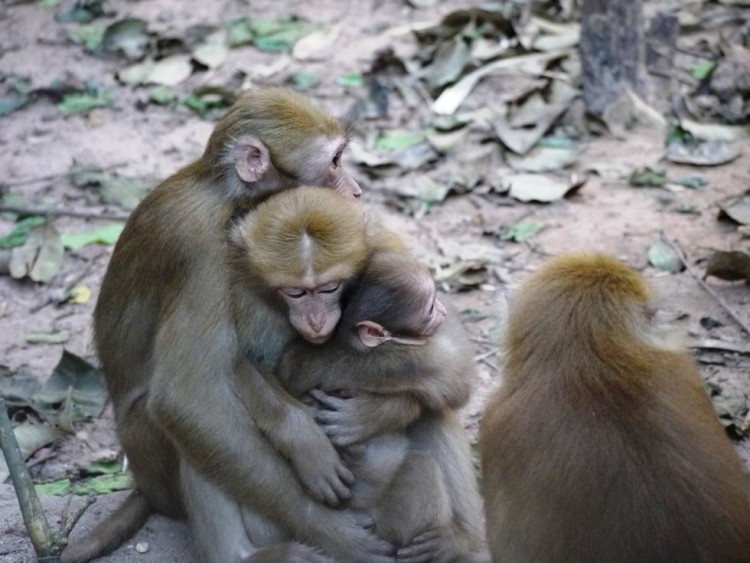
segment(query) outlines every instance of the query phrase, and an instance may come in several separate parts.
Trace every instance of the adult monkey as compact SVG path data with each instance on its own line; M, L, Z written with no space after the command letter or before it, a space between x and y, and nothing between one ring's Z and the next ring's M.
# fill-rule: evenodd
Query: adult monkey
M488 404L479 431L488 541L493 560L514 563L557 563L580 562L617 563L745 563L750 557L750 492L742 464L718 420L691 356L664 336L654 324L649 288L638 272L600 253L554 257L520 285L511 300L506 343L507 353L502 386Z
M264 464L284 465L281 456L266 458L256 454L265 447L240 400L231 391L240 356L230 310L228 268L223 261L227 234L232 218L274 192L313 182L357 198L362 193L356 182L341 168L340 158L347 141L343 126L301 96L283 89L267 89L247 94L238 101L217 124L201 157L157 186L133 212L117 244L104 279L94 315L95 342L114 407L118 435L129 460L137 491L85 541L69 547L62 556L64 562L85 561L112 549L138 529L152 509L172 517L185 517L178 470L183 459L242 505L263 505L273 520L289 521L294 536L314 540L333 554L354 560L356 555L380 561L387 546L362 527L361 522L350 512L326 510L304 494L286 496L288 506L275 502L276 490L256 475L265 475ZM347 495L347 471L324 433L314 423L304 427L319 454L307 460L310 478L304 485L319 501ZM311 518L290 518L292 504ZM336 545L327 545L331 525L336 529Z

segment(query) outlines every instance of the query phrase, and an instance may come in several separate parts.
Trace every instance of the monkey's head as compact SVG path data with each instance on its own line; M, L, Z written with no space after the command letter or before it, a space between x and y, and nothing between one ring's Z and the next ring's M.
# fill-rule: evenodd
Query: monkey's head
M651 339L655 332L651 322L650 291L642 277L631 268L601 253L565 255L551 259L520 284L511 298L509 319L506 336L509 351L520 351L535 348L553 350L553 342L561 350L570 351L570 341L595 343L602 349L612 345L621 348L624 341Z
M348 141L344 126L302 95L284 88L266 88L249 92L240 97L217 124L210 138L202 158L214 175L222 179L231 196L240 199L256 199L285 188L303 185L314 185L332 188L342 194L358 198L361 194L361 188L342 166L341 158Z
M360 273L367 259L366 222L363 209L356 200L341 195L329 189L317 187L303 187L274 194L241 219L234 228L231 236L233 244L240 249L239 257L244 272L256 279L265 290L270 301L285 309L290 323L304 339L315 344L323 343L330 338L341 316L341 296L348 282Z
M408 345L423 345L428 337L432 336L442 324L446 314L446 309L437 297L436 286L427 268L415 260L410 254L401 252L377 252L371 258L366 269L345 308L340 330L348 334L348 338L357 338L365 347L374 348L386 342Z

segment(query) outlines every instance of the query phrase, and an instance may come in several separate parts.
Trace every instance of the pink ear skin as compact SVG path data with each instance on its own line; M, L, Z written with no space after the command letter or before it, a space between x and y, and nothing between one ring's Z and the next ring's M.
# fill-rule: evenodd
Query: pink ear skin
M356 326L358 330L360 339L365 346L370 347L376 347L385 342L391 339L391 333L379 324L368 320L359 322Z
M246 135L238 139L234 145L235 159L234 157L235 168L238 175L244 182L253 183L260 181L267 172L270 162L268 150L262 141L254 136Z
M427 340L414 337L398 336L391 333L381 325L372 321L362 321L356 324L358 330L360 339L363 344L368 347L376 347L385 342L390 341L400 344L409 345L425 345Z

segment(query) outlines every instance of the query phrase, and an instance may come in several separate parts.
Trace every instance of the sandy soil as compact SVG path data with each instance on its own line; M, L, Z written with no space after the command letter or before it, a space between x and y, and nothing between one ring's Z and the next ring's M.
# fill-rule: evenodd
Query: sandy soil
M663 233L680 244L692 263L698 263L715 250L745 250L750 246L733 224L717 220L719 202L746 190L750 181L750 142L738 142L744 154L728 165L700 169L663 162L663 130L636 130L622 139L589 139L572 172L584 173L605 163L631 169L645 165L665 168L671 178L701 174L709 182L702 190L631 188L624 179L612 180L593 174L577 194L551 204L528 204L478 193L452 195L418 220L399 212L377 178L355 169L370 204L412 243L420 257L428 261L438 260L447 241L491 253L489 280L479 288L452 295L460 310L481 312L465 319L475 345L481 382L463 417L473 437L487 397L499 382L496 336L501 315L500 292L523 278L549 256L576 250L598 250L615 256L639 269L652 285L663 306L675 314L675 330L689 343L709 338L736 344L747 343L747 337L714 298L704 291L689 273L666 274L648 265L647 250ZM81 79L96 77L117 94L115 104L81 115L64 116L46 99L0 119L0 186L22 195L27 205L120 214L118 207L90 206L84 193L67 179L73 160L134 176L165 177L200 154L213 125L184 108L175 110L155 105L139 108L144 90L116 83L114 72L122 65L115 60L92 57L65 39L66 24L54 21L55 10L30 1L0 5L0 85L11 75L26 76L33 87L42 87L69 70ZM312 3L224 0L218 2L143 0L117 3L118 18L128 14L148 21L154 32L181 34L188 26L256 12L267 17L291 12L318 22L341 22L341 34L330 48L330 60L314 62L293 61L272 77L251 82L280 84L292 72L305 69L320 73L323 81L309 93L334 114L344 116L364 92L337 84L334 78L351 71L367 70L376 50L392 41L381 32L388 27L434 18L469 3L447 0L430 9L415 9L396 1L355 0L348 14L333 0ZM95 245L67 253L62 271L46 285L0 276L0 362L13 370L23 369L45 379L59 360L63 345L28 344L23 336L30 331L70 330L65 348L83 357L92 358L91 315L111 247ZM78 425L76 434L61 437L53 447L55 457L33 468L38 479L61 476L117 448L109 408L102 419ZM190 561L190 540L183 525L155 516L137 536L104 561ZM33 556L10 485L0 485L1 562L33 561ZM750 392L748 356L695 350L704 378ZM180 88L187 92L196 85L226 81L238 70L263 67L278 59L248 46L232 50L222 67L194 75ZM735 313L750 324L748 285L711 280L712 286ZM543 223L547 228L524 244L500 241L495 234L522 218ZM49 297L72 283L87 285L94 293L87 304L48 305ZM79 537L120 500L121 492L102 498L86 514L72 537ZM383 127L423 127L425 117L395 106ZM97 221L63 216L54 220L60 231L78 231L101 223ZM54 525L63 510L64 499L50 498L43 502ZM694 205L698 213L682 214L672 211L677 203ZM750 442L738 442L738 449L750 467ZM709 316L723 325L709 330L702 327L699 319ZM491 92L483 89L472 102L479 107ZM0 236L11 230L13 224L0 218ZM149 543L145 555L134 550L137 542ZM404 182L431 169L404 174Z

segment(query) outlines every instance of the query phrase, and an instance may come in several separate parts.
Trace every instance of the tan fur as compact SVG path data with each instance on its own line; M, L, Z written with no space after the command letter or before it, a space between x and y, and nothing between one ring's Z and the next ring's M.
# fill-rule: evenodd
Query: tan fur
M307 265L313 263L317 272L328 272L326 277L344 279L351 278L362 269L367 254L362 207L353 199L344 197L331 191L323 191L318 188L302 187L293 192L286 192L260 204L254 212L247 215L238 226L239 237L235 235L235 241L252 250L243 256L247 261L246 270L258 274L269 287L294 287L292 281L304 278L307 273Z
M342 450L356 476L350 505L373 514L377 533L400 547L399 557L413 556L406 561L431 561L435 563L484 561L481 505L467 437L455 411L467 402L475 375L470 346L454 310L435 334L425 338L425 346L402 345L387 341L374 348L360 347L355 326L366 319L358 314L369 308L379 314L395 315L399 318L378 318L385 328L419 336L426 310L422 307L412 307L412 302L423 303L425 295L434 297L434 285L427 270L410 255L380 248L371 255L356 296L348 303L364 303L356 312L345 311L333 341L318 347L297 341L287 348L277 374L293 395L301 396L313 389L334 392L345 389L356 394L350 398L324 397L325 409L321 415L335 444L354 447ZM383 309L368 301L383 298Z
M641 277L635 271L604 255L568 255L550 261L521 285L512 300L506 343L507 356L502 387L488 404L479 430L487 531L493 561L515 563L595 562L599 563L702 562L745 562L750 554L750 494L743 468L716 416L689 354L659 345L646 314L649 292Z
M133 212L117 244L104 279L94 315L94 339L114 408L118 434L131 466L135 484L152 509L174 517L189 516L195 530L228 512L241 519L240 505L257 507L264 517L281 525L289 536L324 547L336 556L382 551L382 544L364 529L355 514L327 509L307 494L284 457L271 447L234 391L239 377L253 378L264 402L266 395L293 408L301 409L280 388L261 385L264 377L240 349L230 297L228 232L233 219L272 193L310 182L356 195L360 188L333 160L332 147L346 145L342 128L335 120L297 94L283 89L258 90L242 97L218 123L201 158L171 176L154 189ZM287 323L279 322L279 311L263 306L252 316L270 357L293 335ZM226 494L235 505L185 502L186 497L220 498L191 489L189 480L181 472L187 466ZM239 178L235 163L253 156L239 138L251 138L260 151L261 179L248 183ZM235 557L245 544L230 527L218 528L217 536L207 539L219 554ZM106 535L117 536L123 527L124 508L107 518L99 529L100 538L87 538L81 542L112 546ZM320 456L315 459L328 468L333 462ZM201 512L187 514L188 503ZM263 154L270 154L272 162L262 161ZM83 544L79 552L93 554Z

